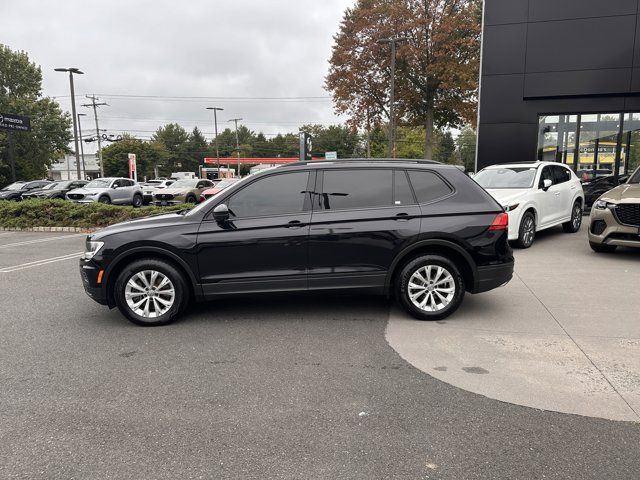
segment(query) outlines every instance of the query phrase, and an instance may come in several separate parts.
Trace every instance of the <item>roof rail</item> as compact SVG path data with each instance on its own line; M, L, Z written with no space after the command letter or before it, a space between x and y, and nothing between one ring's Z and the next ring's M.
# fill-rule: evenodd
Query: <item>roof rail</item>
M429 164L441 164L441 162L432 160L418 159L381 158L344 158L340 159L328 160L319 159L300 161L281 165L282 167L287 166L300 166L312 164L325 164L348 163L395 163L393 162L404 163Z

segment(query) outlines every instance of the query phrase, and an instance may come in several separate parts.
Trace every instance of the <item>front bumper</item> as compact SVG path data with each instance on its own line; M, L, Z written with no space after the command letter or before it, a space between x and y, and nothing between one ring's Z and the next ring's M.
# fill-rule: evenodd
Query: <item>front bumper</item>
M640 227L625 225L619 223L611 208L601 209L592 208L590 216L590 221L588 237L591 243L634 248L640 248Z
M97 302L103 305L108 305L106 290L103 285L98 283L98 278L101 268L92 261L81 258L79 264L80 274L84 289L88 296Z
M488 266L478 267L476 281L473 289L471 293L481 293L489 291L504 285L512 279L514 271L514 261L511 261Z

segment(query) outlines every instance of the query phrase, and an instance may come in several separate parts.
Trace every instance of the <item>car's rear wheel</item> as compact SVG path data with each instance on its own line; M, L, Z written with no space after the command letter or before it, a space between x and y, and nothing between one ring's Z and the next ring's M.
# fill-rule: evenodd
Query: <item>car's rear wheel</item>
M143 204L143 198L141 195L137 194L136 193L133 197L132 202L133 207L138 208L142 206Z
M534 241L536 233L535 216L530 212L525 212L521 220L519 228L519 235L517 240L515 243L517 247L525 249L531 247Z
M109 197L105 195L99 197L98 202L104 204L111 204L111 201Z
M589 242L591 248L594 252L601 253L613 253L617 248L617 246L613 245L602 244L593 242Z
M579 231L581 227L582 223L583 211L582 205L580 201L576 201L574 204L572 209L571 220L562 224L564 232L569 233L575 233Z
M396 297L403 308L414 317L420 320L438 320L448 317L460 306L465 294L464 281L455 263L445 257L437 255L423 255L412 260L403 267L399 275L396 287Z
M144 326L157 326L169 324L179 315L185 306L188 292L184 276L171 264L161 259L142 259L133 262L122 271L117 278L114 293L116 304L121 312L133 323Z

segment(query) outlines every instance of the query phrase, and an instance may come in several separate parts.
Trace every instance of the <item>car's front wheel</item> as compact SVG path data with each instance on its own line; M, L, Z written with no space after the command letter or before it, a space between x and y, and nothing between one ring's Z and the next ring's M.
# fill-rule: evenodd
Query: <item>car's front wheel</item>
M111 204L111 199L106 195L102 195L104 196L99 197L98 202L104 204Z
M534 241L536 233L535 216L529 211L523 214L520 224L519 229L519 235L516 244L517 247L525 249L531 247Z
M186 198L186 203L190 204L194 204L197 203L197 198L193 195L188 195Z
M569 233L575 233L579 231L581 227L582 223L583 211L582 205L580 201L576 201L573 206L572 211L571 217L570 221L563 223L562 225L564 232Z
M437 255L423 255L412 260L403 267L398 278L396 295L399 302L404 309L414 317L420 320L438 320L448 317L460 306L465 294L464 281L455 263L445 257Z
M119 310L133 323L144 326L154 326L165 325L172 322L181 312L186 303L188 290L183 275L171 264L163 260L149 258L134 261L119 274L116 281L114 295Z

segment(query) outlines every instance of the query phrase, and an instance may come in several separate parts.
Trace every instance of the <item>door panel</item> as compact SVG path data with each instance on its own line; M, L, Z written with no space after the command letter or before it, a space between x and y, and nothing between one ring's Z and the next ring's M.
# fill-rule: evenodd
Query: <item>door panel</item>
M553 185L546 191L542 189L543 181L547 179L554 181L553 171L551 170L551 166L545 166L541 171L538 186L539 187L536 195L539 207L539 219L537 227L540 228L544 228L558 218L558 205L559 203L557 194L558 190L558 185Z
M227 204L231 214L229 221L221 224L213 220L204 220L199 229L197 253L200 278L205 295L282 290L303 290L307 288L308 236L311 216L309 187L310 177L308 170L261 177L219 202Z

